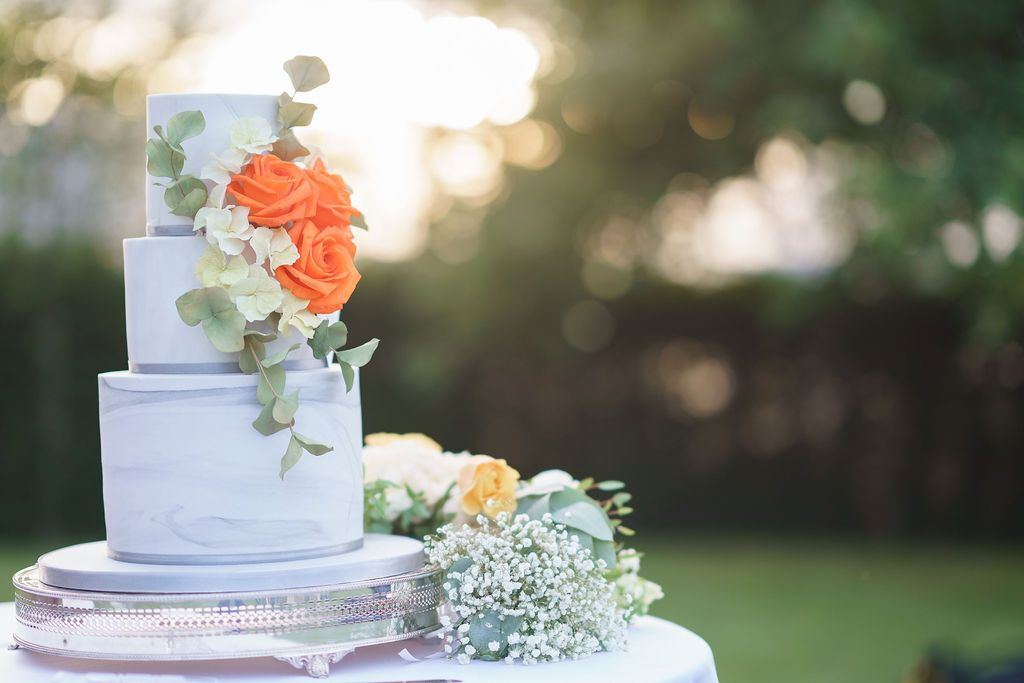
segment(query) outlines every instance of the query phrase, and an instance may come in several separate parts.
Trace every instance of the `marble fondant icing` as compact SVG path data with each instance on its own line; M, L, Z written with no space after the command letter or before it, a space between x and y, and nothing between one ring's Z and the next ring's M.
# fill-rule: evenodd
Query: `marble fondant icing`
M104 373L99 376L100 416L104 499L108 548L113 558L148 563L206 564L292 560L336 554L358 548L362 539L361 417L358 384L347 394L341 372L336 367L288 373L289 390L301 389L302 403L296 417L297 429L335 448L321 457L306 456L282 480L277 474L289 435L287 430L265 438L250 426L260 407L255 397L256 377L242 374L200 375L146 375L129 372Z

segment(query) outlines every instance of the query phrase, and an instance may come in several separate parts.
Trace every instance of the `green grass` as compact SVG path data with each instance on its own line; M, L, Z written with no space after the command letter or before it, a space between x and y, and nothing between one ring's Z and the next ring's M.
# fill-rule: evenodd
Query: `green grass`
M684 625L704 637L713 647L722 683L897 683L933 644L953 645L975 657L1024 652L1024 549L1005 550L950 546L879 546L861 542L680 539L644 534L636 544L645 551L644 574L664 585L668 597L656 605L653 613ZM37 555L58 544L6 544L0 544L0 573L4 576L33 563ZM0 601L13 599L8 583L0 591Z
M952 547L876 546L865 543L793 541L685 540L677 538L641 538L637 544L645 552L644 573L664 586L668 597L654 607L653 613L680 623L703 636L714 650L720 677L724 683L898 683L931 645L942 645L975 657L1024 653L1024 551Z

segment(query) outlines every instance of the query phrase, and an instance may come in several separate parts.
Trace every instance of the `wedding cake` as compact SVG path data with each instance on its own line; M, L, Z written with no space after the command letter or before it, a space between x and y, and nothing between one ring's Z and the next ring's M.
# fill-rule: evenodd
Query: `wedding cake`
M357 371L353 369L349 391L341 368L329 365L330 352L319 359L298 326L284 326L275 340L259 334L277 332L266 319L247 323L245 332L255 331L265 358L291 351L277 366L288 371L288 389L301 391L302 405L295 416L304 431L334 446L332 451L283 473L279 455L290 441L284 430L264 436L251 425L262 406L257 394L262 372L243 373L239 354L218 350L204 335L205 326L185 324L176 303L183 294L200 287L197 264L216 244L199 233L196 217L172 211L162 177L154 177L153 150L147 176L147 236L124 240L128 370L99 374L103 487L108 553L117 560L155 564L215 564L291 560L338 554L360 548L362 541L361 419ZM272 138L280 137L278 96L197 94L149 96L147 104L148 127L174 136L172 118L181 112L200 113L204 125L198 134L176 143L184 153L177 178L196 177L225 150L238 150L238 122L267 121ZM316 315L328 325L339 317L334 313ZM241 204L228 190L222 205ZM275 230L296 230L299 226L282 223ZM233 170L240 171L242 154L237 155Z

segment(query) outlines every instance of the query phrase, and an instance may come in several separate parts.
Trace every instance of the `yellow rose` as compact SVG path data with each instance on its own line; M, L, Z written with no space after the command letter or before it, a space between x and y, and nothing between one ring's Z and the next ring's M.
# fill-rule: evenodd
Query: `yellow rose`
M419 433L408 433L404 434L386 433L376 433L365 436L365 444L368 446L383 446L391 444L395 442L402 442L412 445L420 446L439 453L442 452L442 447L435 441L426 435Z
M512 513L516 508L516 489L520 474L508 465L504 459L494 459L488 456L475 456L460 469L457 482L461 495L462 510L469 515L484 514L492 519L502 512Z

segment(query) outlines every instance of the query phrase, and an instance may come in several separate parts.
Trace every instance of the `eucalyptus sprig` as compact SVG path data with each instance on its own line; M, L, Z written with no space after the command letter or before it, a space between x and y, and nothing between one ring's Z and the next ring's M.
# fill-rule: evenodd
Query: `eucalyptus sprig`
M205 205L208 195L207 188L201 180L194 176L182 173L186 157L182 144L185 140L198 136L205 128L205 119L201 111L186 111L175 114L168 120L166 130L161 125L155 125L153 129L157 136L148 140L146 145L147 169L151 176L169 179L169 183L156 183L156 185L165 188L164 199L172 214L193 219L197 211Z
M333 350L335 360L341 368L347 391L351 391L353 387L355 374L354 369L363 367L371 360L374 353L379 344L379 340L375 338L357 347L349 349L343 349L347 341L348 332L347 327L343 322L330 323L326 321L322 321L315 330L313 337L306 341L316 359L325 359Z
M278 99L278 120L280 127L278 138L273 147L273 154L284 160L292 160L298 157L309 155L310 151L299 142L293 131L294 127L309 125L317 108L314 104L298 102L293 98L300 92L308 92L330 81L330 77L326 65L320 58L313 56L297 56L284 63L284 69L289 76L294 89L292 93L282 92Z

